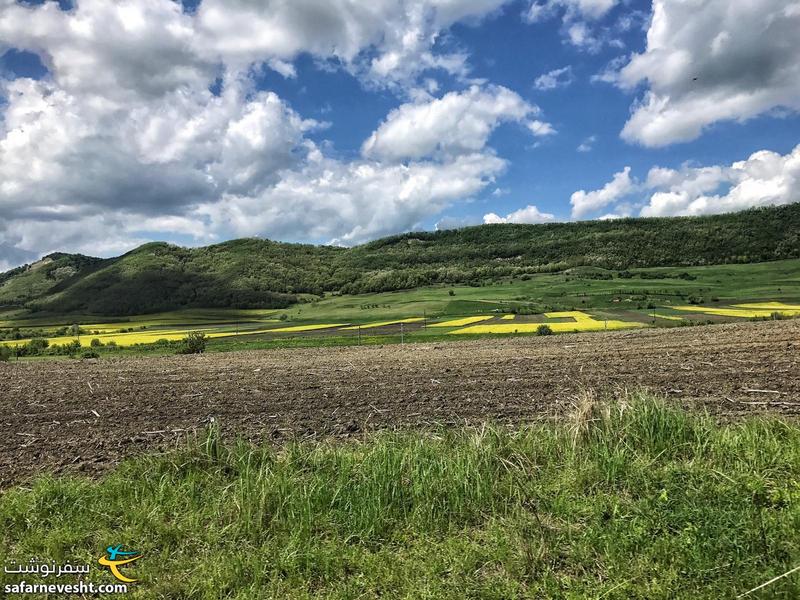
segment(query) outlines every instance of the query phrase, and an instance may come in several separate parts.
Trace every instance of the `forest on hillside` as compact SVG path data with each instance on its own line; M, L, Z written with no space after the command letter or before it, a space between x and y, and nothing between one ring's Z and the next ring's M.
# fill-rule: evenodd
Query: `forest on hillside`
M408 233L389 237L351 248L281 243L258 239L241 239L201 248L184 248L164 243L149 243L115 259L97 259L78 255L56 254L33 266L19 268L0 276L0 304L61 312L80 311L101 314L134 314L190 307L283 308L299 301L304 294L385 292L436 284L476 284L501 277L519 277L583 266L620 270L642 267L681 266L759 262L800 257L800 203L715 216L610 220L534 225L485 225L455 230Z

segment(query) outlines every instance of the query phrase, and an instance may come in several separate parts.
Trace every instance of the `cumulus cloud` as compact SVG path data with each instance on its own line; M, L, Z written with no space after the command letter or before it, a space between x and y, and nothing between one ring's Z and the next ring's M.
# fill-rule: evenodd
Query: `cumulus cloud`
M203 243L231 236L264 235L285 239L317 239L351 243L410 227L490 185L507 164L485 145L493 129L505 121L518 122L538 135L549 134L547 123L534 119L539 110L505 87L478 86L433 100L437 82L423 73L432 68L466 76L468 57L461 51L443 51L439 40L453 23L482 19L503 6L507 0L452 0L298 1L204 0L191 14L171 0L82 0L65 12L54 1L36 5L0 0L0 49L15 48L37 53L49 72L43 79L1 80L0 157L0 262L9 267L25 253L66 250L105 255L125 251L149 239L179 235ZM374 149L350 162L331 158L309 136L327 125L302 116L272 91L254 88L254 75L264 65L286 77L296 77L294 59L306 53L332 68L344 68L372 86L396 87L403 95L426 89L417 100L400 108L376 130ZM403 139L401 121L416 111L441 111L441 105L461 106L463 121L449 121L454 131L434 122L421 146Z
M758 151L746 159L727 165L695 166L685 164L678 169L654 167L649 171L645 180L641 182L631 177L629 167L614 175L613 180L599 190L588 192L581 190L572 194L573 218L581 217L614 205L614 210L603 217L628 216L636 212L641 216L679 216L713 214L738 211L754 207L786 204L800 201L800 144L794 150L785 155L766 150Z
M580 190L573 193L570 200L573 218L582 218L595 211L604 208L627 195L634 190L635 184L630 175L631 167L625 167L622 171L615 174L610 182L600 189L588 192L584 190Z
M505 161L490 153L465 154L443 164L428 161L389 165L367 160L345 163L316 154L303 169L286 173L279 183L254 195L225 195L221 201L200 206L196 212L197 219L206 219L213 230L239 236L260 234L288 239L316 238L329 240L333 243L348 245L362 242L375 237L415 227L425 218L439 213L455 201L471 197L489 185L506 167Z
M366 157L394 161L437 155L453 156L477 151L485 146L492 131L503 122L514 122L526 124L533 135L542 136L554 133L553 128L547 123L530 118L540 113L539 108L523 100L517 93L500 86L473 86L462 92L451 92L441 98L406 104L392 111L387 118L362 146L362 154Z
M539 76L534 82L534 87L541 91L547 91L568 86L574 81L574 77L571 66L567 66L559 69L555 69Z
M374 0L368 2L354 2L350 0L332 0L325 2L310 0L268 0L261 2L250 0L204 0L197 11L197 26L204 47L222 57L228 64L249 64L268 56L289 62L301 53L306 52L325 60L333 59L347 65L351 70L382 84L406 81L424 69L442 69L451 73L464 74L466 56L461 52L437 53L432 50L443 31L458 21L482 18L500 8L509 0ZM363 54L365 48L374 50L369 57Z
M633 113L622 132L623 139L650 147L657 147L696 139L708 126L721 121L744 121L775 109L800 110L800 45L797 41L800 28L800 5L786 0L761 0L757 2L731 2L727 0L686 0L681 2L654 0L652 18L647 36L647 50L635 55L613 78L608 72L604 76L605 80L615 79L619 86L631 90L644 81L647 87L643 98L634 106Z
M495 213L489 213L483 216L483 224L498 224L503 223L526 224L533 224L550 222L555 221L555 215L541 211L534 205L530 205L510 213L503 218Z
M251 92L245 82L230 81L218 98L207 91L176 91L155 102L127 103L124 108L112 103L86 103L86 96L75 96L49 82L18 79L6 84L7 105L0 143L0 202L5 220L64 221L77 220L109 209L143 216L178 215L196 202L214 199L221 190L234 191L268 185L276 181L281 170L295 166L303 161L309 147L303 133L317 126L317 122L302 119L272 92ZM40 240L23 238L22 247L41 248Z
M611 43L607 31L600 31L596 24L621 2L619 0L533 0L523 15L524 19L530 23L537 23L560 16L563 26L563 32L567 41L577 48L593 53L599 51L605 43Z
M82 0L74 10L62 11L57 2L47 2L40 6L30 6L10 0L1 0L0 5L0 44L33 52L39 55L60 89L67 93L94 94L102 97L106 103L122 103L133 98L156 97L184 86L204 86L215 70L214 61L197 52L193 19L182 11L180 3L162 0L108 2L104 0Z
M499 9L510 0L376 0L370 2L297 0L290 2L282 0L203 0L192 15L184 12L180 3L169 0L81 0L73 11L62 11L55 1L35 6L4 0L0 4L0 40L7 45L39 53L65 89L93 89L106 95L113 89L118 97L130 94L158 94L181 85L202 84L220 63L234 70L246 69L252 64L263 63L287 77L295 76L292 61L304 52L325 61L332 60L377 84L407 83L425 69L441 69L454 73L465 73L467 56L460 52L440 53L433 50L442 32L459 21L481 19Z
M765 150L754 153L746 160L735 162L727 167L708 167L700 168L685 166L678 170L653 168L648 175L647 186L656 190L641 211L642 216L700 215L737 211L752 207L787 204L800 201L800 144L793 151L785 155Z

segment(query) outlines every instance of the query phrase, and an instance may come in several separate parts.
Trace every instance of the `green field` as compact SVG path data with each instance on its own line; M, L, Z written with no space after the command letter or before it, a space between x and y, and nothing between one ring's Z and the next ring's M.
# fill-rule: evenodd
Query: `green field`
M131 586L131 598L501 598L600 598L615 599L732 598L800 565L800 428L796 423L760 417L724 427L701 415L690 415L652 398L632 395L622 404L605 404L585 395L571 421L513 430L489 427L410 434L382 433L361 442L293 443L279 450L222 440L215 429L184 449L128 462L103 480L41 478L31 484L0 493L0 561L26 562L32 557L94 565L88 580L108 582L110 576L95 566L97 558L109 544L124 543L143 555L126 573L139 580ZM748 597L790 599L800 596L800 577L797 572ZM20 576L2 575L4 584L19 582Z
M517 315L514 321L481 323L471 331L535 332L538 323L548 321L543 314L562 311L580 311L599 321L607 320L617 328L642 325L668 327L694 322L735 320L735 316L767 315L771 312L734 309L735 305L765 302L797 304L800 294L800 259L756 264L644 269L621 272L589 267L574 268L558 274L541 274L484 281L480 286L435 286L379 294L306 296L305 302L281 310L191 309L155 314L113 318L82 314L33 313L15 308L0 314L0 344L16 346L37 335L48 339L50 344L65 344L75 340L87 347L93 338L104 344L111 340L119 346L139 345L132 348L114 348L115 353L169 353L189 331L203 331L209 338L209 351L306 345L331 345L383 343L448 339L449 328L426 327L466 317ZM384 327L403 320L406 330L401 336L398 324L390 331ZM571 331L572 327L558 323L557 331ZM78 336L72 329L58 331L76 325L81 328Z

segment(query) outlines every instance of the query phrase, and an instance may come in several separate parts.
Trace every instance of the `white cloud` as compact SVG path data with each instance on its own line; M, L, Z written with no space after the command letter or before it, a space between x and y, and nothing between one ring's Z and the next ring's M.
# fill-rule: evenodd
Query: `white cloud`
M244 81L229 81L218 98L205 91L175 91L158 100L129 101L124 108L112 103L95 102L71 94L43 80L18 79L5 85L8 102L0 132L0 206L6 219L71 220L106 210L120 210L145 216L178 214L192 204L216 197L220 190L234 191L268 185L276 181L281 170L300 164L310 148L303 135L318 124L301 118L271 92L251 92ZM30 240L22 240L22 248L41 247Z
M438 83L422 73L435 68L466 76L468 57L460 50L441 51L440 35L454 23L479 20L501 7L507 0L378 0L368 3L351 1L206 0L190 15L172 0L82 0L65 12L53 1L38 6L0 0L0 48L19 48L38 54L49 73L40 81L24 78L0 81L5 102L0 109L0 243L15 249L0 256L5 267L23 252L80 251L96 255L123 252L153 237L190 236L199 243L237 235L265 235L285 239L331 239L348 244L408 228L485 189L507 166L485 143L498 123L516 121L538 135L548 134L548 124L534 119L539 110L505 87L478 86L434 101ZM385 134L394 127L391 115L376 132L382 152L349 162L328 157L308 136L326 125L300 115L274 92L256 90L252 83L262 64L288 78L297 77L294 60L305 52L330 68L344 68L371 85L395 87L404 94L420 90L418 100L404 108L436 111L437 101L461 107L463 120L432 124L421 155L399 134L398 148L407 143L406 165L395 164Z
M652 169L648 175L647 186L656 190L641 211L641 216L697 215L739 211L751 207L786 204L800 201L800 144L793 151L785 155L765 150L754 153L746 160L735 162L728 167L710 167L696 168L685 166L679 170L661 169Z
M365 157L393 161L421 158L434 155L455 156L480 150L485 146L493 130L503 122L525 123L533 134L539 136L553 134L554 130L549 124L530 118L540 112L537 106L531 105L514 92L499 86L480 87L476 85L462 92L451 92L441 98L406 104L392 111L387 118L362 146L362 153Z
M546 91L569 86L574 81L574 77L571 66L567 66L559 69L552 70L538 77L533 84L535 88L542 91Z
M572 217L577 219L585 216L597 210L604 208L632 192L636 186L630 175L631 168L626 166L623 171L616 173L611 181L599 190L591 191L579 190L572 194L570 202L572 206Z
M548 213L541 212L535 205L529 205L502 217L494 213L489 213L483 216L483 220L484 224L497 224L504 223L527 224L545 223L555 221L555 215Z
M589 192L579 190L572 195L573 217L579 218L613 205L615 210L600 218L638 214L645 217L713 214L739 211L747 208L800 202L800 144L786 155L766 150L758 151L746 159L727 165L693 166L686 164L678 169L653 167L641 184L631 177L629 168L614 175L614 179L600 190Z
M485 188L507 167L505 161L490 154L477 153L460 156L445 163L423 162L389 165L367 160L345 163L317 155L302 169L286 173L279 183L255 195L225 195L221 202L209 203L198 208L197 217L207 219L212 229L231 236L243 236L259 234L287 239L327 239L336 244L355 244L383 235L415 227L423 220L440 212L456 201L471 197Z
M503 6L508 0L373 0L367 3L350 0L331 0L323 3L313 0L266 0L260 3L249 0L204 0L197 12L197 27L203 47L218 54L229 64L244 65L271 57L289 62L304 51L323 60L336 59L358 74L380 84L407 83L423 70L440 69L456 74L465 74L467 56L457 51L443 54L432 51L443 30L460 21L482 18ZM366 48L374 51L372 56L363 55Z
M458 217L448 216L443 216L435 225L435 230L439 231L444 230L458 229L473 226L481 225L481 219L473 216Z
M597 140L597 136L591 135L583 140L579 146L577 147L577 151L583 153L591 152Z
M590 80L594 83L600 82L612 84L618 84L619 80L619 71L623 66L627 64L629 60L629 56L618 56L610 61L604 68L602 71L592 76Z
M528 128L534 136L538 137L542 137L554 135L558 132L554 128L550 123L537 120L532 120L527 123Z
M180 3L162 0L108 2L104 0L82 0L73 11L62 11L56 2L47 2L40 6L28 6L9 0L0 1L0 44L37 53L52 75L59 89L70 94L96 95L108 103L122 103L133 98L157 97L185 86L195 87L206 85L206 81L214 76L215 64L197 53L195 31L192 18L182 12Z
M546 0L542 1L534 0L525 14L528 22L537 22L550 17L561 9L565 12L565 19L585 19L596 20L603 17L618 4L618 0Z
M537 23L560 16L563 26L563 32L568 42L574 46L585 51L593 53L598 52L606 42L617 44L616 40L608 39L607 31L598 31L597 23L607 15L616 6L620 4L620 0L533 0L527 9L523 14L523 18L530 23Z
M728 0L688 0L680 1L654 0L652 19L647 36L647 48L643 53L634 55L615 77L619 85L630 90L645 81L647 89L643 99L634 106L633 114L622 131L623 139L650 147L657 147L696 139L708 126L721 121L744 121L778 108L800 111L800 45L797 41L800 28L800 11L797 3L784 0L760 0L756 2L732 2ZM604 79L613 79L610 73Z
M457 22L480 20L496 11L511 0L372 0L365 2L350 0L291 0L203 0L192 15L184 13L180 2L169 0L81 0L73 10L63 12L54 1L31 7L10 0L0 1L0 43L39 53L64 90L94 90L106 97L125 98L130 94L157 95L184 85L200 85L208 79L222 62L229 70L242 70L261 62L288 78L296 75L292 61L304 53L340 64L373 84L409 86L417 75L428 69L440 69L464 76L468 57L461 51L441 52L433 49L443 32Z

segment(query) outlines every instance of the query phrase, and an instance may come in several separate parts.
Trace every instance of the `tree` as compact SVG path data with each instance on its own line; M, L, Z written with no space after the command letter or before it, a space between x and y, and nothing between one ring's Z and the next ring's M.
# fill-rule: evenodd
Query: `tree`
M179 354L201 354L206 350L207 338L203 332L190 332L183 341L183 344L178 351Z

